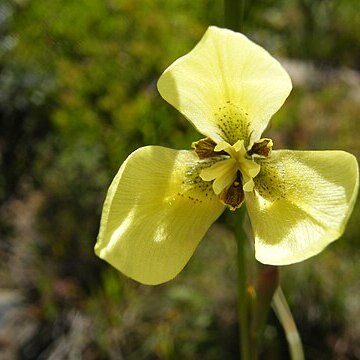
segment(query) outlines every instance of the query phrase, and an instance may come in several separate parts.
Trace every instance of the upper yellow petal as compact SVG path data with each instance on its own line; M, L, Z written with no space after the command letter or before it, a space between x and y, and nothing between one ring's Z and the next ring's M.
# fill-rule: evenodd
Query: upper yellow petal
M327 245L341 236L354 205L358 190L358 166L356 158L351 154L341 151L284 151L273 151L271 158L261 162L261 171L258 176L254 178L256 191L252 194L246 193L246 202L255 237L255 256L260 262L275 265L284 265L302 261L322 251Z
M180 151L154 146L147 146L139 149L130 155L121 167L110 187L104 205L98 239L95 249L96 254L130 277L144 284L157 284L170 280L178 274L188 261L200 241L210 226L225 208L214 194L210 183L203 182L199 175L201 168L196 153L189 151Z
M232 144L242 138L247 146L251 137L251 142L260 138L261 134L266 127L271 117L282 105L292 88L291 80L281 65L265 50L241 34L233 31L210 26L196 47L190 52L177 60L165 70L158 82L158 88L162 97L187 117L201 133L211 138L217 142L224 140Z

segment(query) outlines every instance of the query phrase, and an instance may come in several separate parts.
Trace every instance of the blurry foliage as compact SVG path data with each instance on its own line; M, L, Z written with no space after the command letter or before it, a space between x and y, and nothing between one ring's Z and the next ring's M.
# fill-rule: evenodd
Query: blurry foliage
M259 33L258 37L263 40L271 30L271 36L266 44L267 49L277 49L287 56L315 61L324 65L338 65L359 68L360 50L353 45L360 42L360 34L353 29L360 29L360 17L357 10L358 6L358 0L263 0L254 2L248 2L248 15L251 20L247 24L250 31L255 29Z
M89 336L89 345L94 346L97 358L154 359L216 359L236 357L237 345L234 282L231 236L221 227L216 227L202 244L187 270L172 283L153 288L140 286L124 278L94 256L93 251L105 191L119 166L130 152L143 145L154 144L186 149L199 136L183 117L162 100L156 91L156 80L170 63L193 47L209 24L222 25L222 2L211 0L138 0L1 0L0 11L0 202L5 204L15 198L28 198L35 190L42 197L36 212L36 220L24 250L29 258L25 262L31 269L29 277L18 282L39 307L39 317L46 323L56 322L67 311L74 308L90 317L93 329ZM248 3L246 33L278 55L310 60L322 65L360 67L360 48L353 45L360 43L360 19L357 0L264 0ZM358 131L358 97L350 96L343 84L336 83L326 88L297 88L274 121L270 131L278 147L313 148L340 148L360 155L360 145L352 135ZM331 334L336 323L335 333L350 328L351 318L346 304L353 302L355 292L345 293L357 281L351 266L330 254L288 269L284 277L294 305L301 305L296 315L304 321L299 326L305 333L312 326L318 333ZM345 239L337 248L340 255L352 257L360 238L356 222L360 217L360 210L357 206ZM276 358L280 343L273 340L280 334L274 319L267 332L267 359ZM9 243L9 220L8 216L0 221L1 241ZM325 335L323 347L329 349L335 346ZM349 272L348 282L336 287ZM305 283L308 289L306 294L300 289ZM14 215L20 218L25 215L20 212ZM13 247L23 240L18 237Z

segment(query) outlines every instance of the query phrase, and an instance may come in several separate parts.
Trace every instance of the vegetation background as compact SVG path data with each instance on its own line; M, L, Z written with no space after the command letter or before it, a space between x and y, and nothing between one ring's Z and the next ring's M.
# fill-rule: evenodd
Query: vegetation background
M209 24L223 26L223 3L215 0L51 0L0 0L0 340L0 356L4 359L234 359L238 358L237 339L235 244L224 217L213 226L184 271L173 282L155 287L142 286L126 278L93 255L102 204L110 181L128 154L139 146L155 144L186 150L200 136L180 114L161 99L156 89L156 81L164 69L175 59L189 51L198 41ZM358 0L260 0L249 3L246 11L244 32L279 58L288 69L294 81L294 89L285 105L273 119L267 135L273 137L276 148L309 149L343 149L360 157L360 46L360 19ZM360 208L357 204L344 236L320 255L306 262L281 268L281 281L300 331L308 359L360 359L360 227ZM288 357L285 337L275 317L271 313L265 333L262 359L284 359Z

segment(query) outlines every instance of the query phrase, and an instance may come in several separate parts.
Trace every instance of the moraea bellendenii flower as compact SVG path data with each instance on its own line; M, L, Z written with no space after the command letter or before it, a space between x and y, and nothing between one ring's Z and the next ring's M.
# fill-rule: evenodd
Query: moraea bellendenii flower
M358 166L354 155L341 151L306 151L272 150L272 139L261 137L272 115L281 107L292 88L291 80L281 65L265 50L240 33L211 26L196 47L167 68L158 81L158 89L162 97L185 116L205 138L192 144L193 150L174 150L157 146L142 147L131 154L122 165L110 187L104 204L99 235L95 250L98 255L128 276L144 284L157 284L170 280L182 270L211 225L225 209L235 210L245 202L254 233L256 259L264 264L284 265L302 261L322 251L327 245L341 236L355 202L358 186Z

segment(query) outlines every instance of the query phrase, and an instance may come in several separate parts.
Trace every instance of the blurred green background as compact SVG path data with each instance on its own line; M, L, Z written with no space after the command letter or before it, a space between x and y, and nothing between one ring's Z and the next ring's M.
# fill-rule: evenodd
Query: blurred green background
M170 283L154 287L142 286L122 276L93 254L102 206L108 185L126 156L138 147L152 143L184 150L201 137L180 114L161 99L156 89L156 82L161 73L172 61L189 51L198 41L209 24L223 26L223 2L211 0L0 0L0 313L0 359L238 359L237 336L235 244L225 216L213 226L184 271ZM360 157L360 17L358 0L261 0L247 4L244 33L266 48L284 64L293 78L294 89L284 107L274 117L266 135L274 138L275 148L310 149L343 149ZM344 236L318 256L302 263L281 268L281 280L299 329L308 359L360 359L360 228L360 208L357 204ZM261 357L265 359L288 359L287 347L284 335L274 315L270 314Z

